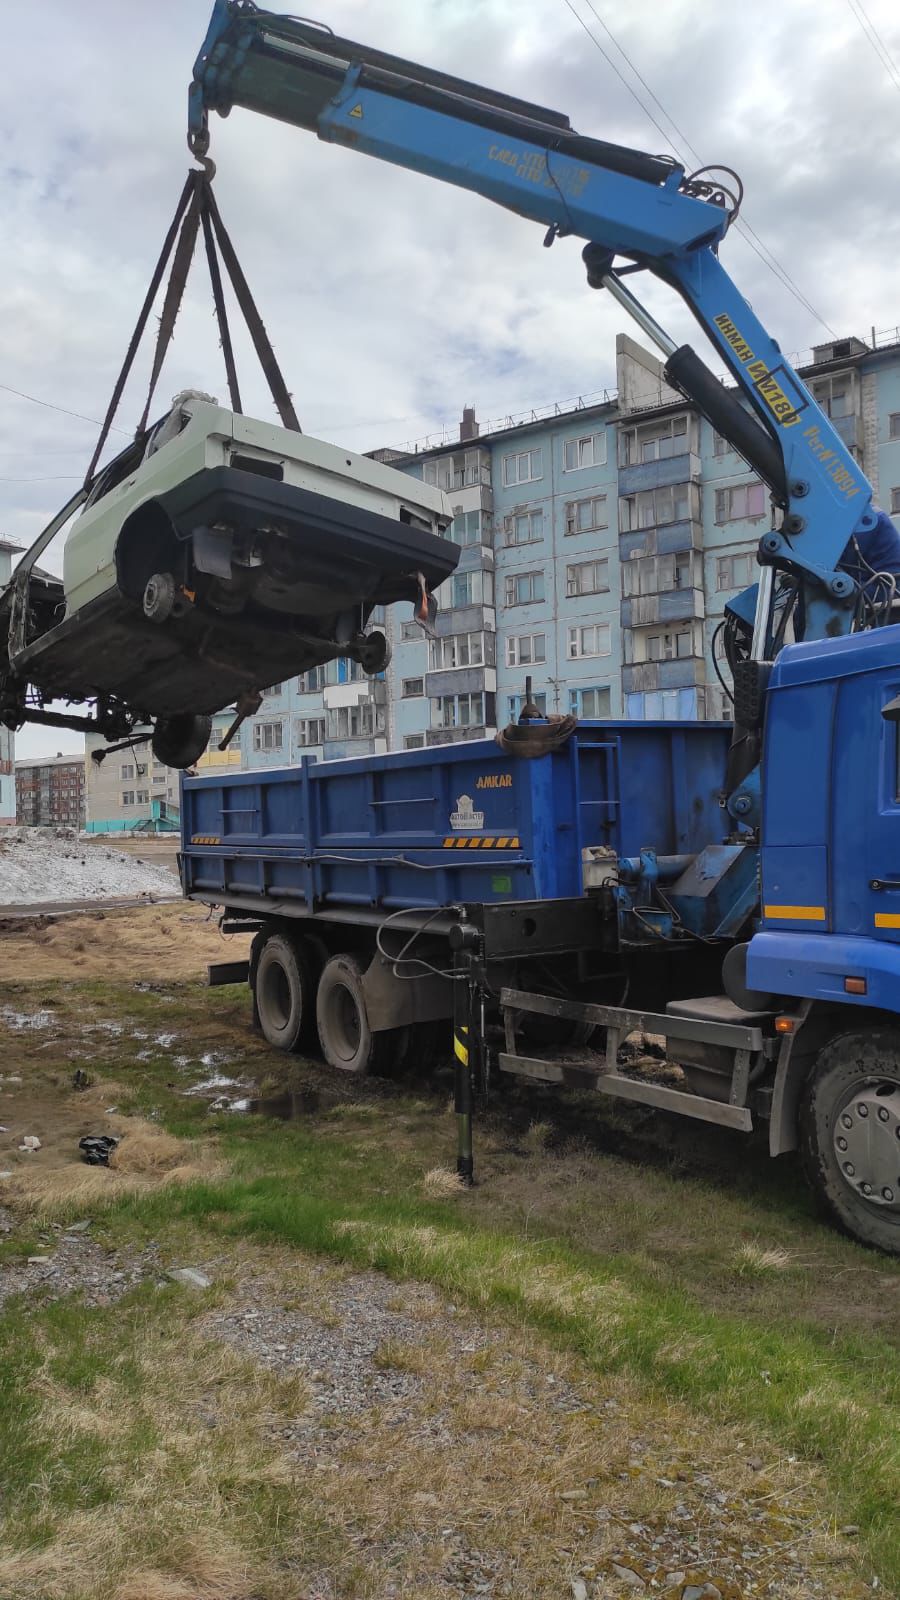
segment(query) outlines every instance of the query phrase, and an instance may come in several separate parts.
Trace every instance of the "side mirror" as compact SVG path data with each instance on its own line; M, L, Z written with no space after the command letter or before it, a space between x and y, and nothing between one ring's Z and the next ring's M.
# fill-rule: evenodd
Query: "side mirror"
M881 714L884 719L889 722L900 722L900 695L896 695L893 699L883 706Z

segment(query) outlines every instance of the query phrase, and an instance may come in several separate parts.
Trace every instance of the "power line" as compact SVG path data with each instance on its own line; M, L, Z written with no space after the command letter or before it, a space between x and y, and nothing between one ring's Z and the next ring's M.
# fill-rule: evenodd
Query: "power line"
M838 336L809 300L777 258L744 217L740 216L736 222L736 226L749 247L812 317L834 337ZM611 41L699 166L707 165L637 68L591 0L584 0L592 14L603 28ZM689 166L669 133L662 126L646 103L614 62L586 21L580 15L570 0L563 1L576 18L590 39L652 123L672 148L685 168Z
M35 404L61 413L70 417L90 423L98 427L103 426L98 419L89 417L14 388L8 385L0 383L0 390ZM117 427L115 431L131 436L126 430Z
M857 0L855 5L852 0L847 0L847 4L886 70L890 82L900 93L900 70L893 58L889 49L865 9L861 0Z

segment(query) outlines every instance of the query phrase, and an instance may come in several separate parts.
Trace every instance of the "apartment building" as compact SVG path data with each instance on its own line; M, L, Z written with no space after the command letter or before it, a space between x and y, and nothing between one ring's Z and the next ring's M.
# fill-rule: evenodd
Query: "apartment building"
M539 709L591 718L722 718L730 709L713 667L713 648L726 600L754 580L756 547L771 518L768 492L744 462L679 394L666 386L659 361L630 337L618 336L616 392L480 428L471 407L464 410L458 437L406 451L379 450L377 457L445 489L454 516L449 535L461 546L458 570L440 590L436 640L426 641L404 607L392 606L385 624L394 652L386 673L372 681L345 662L330 664L269 692L260 713L241 730L245 766L290 764L306 752L320 759L421 746L486 735L519 715L529 675ZM877 503L900 517L900 328L868 339L848 338L819 346L796 365L873 484Z
M97 735L87 735L81 767L85 787L87 832L103 833L135 831L148 832L177 832L180 823L179 771L165 766L153 756L149 739L135 740L128 747L105 756L101 763L93 759L95 752L106 750L106 741ZM240 748L237 740L223 752L215 748L233 719L235 711L231 708L215 715L210 746L197 764L196 771L240 765Z
M79 755L64 755L60 753L53 757L15 762L16 820L21 825L36 827L68 826L80 829L85 825L85 778L84 759Z
M0 727L0 828L16 824L16 783L14 763L14 735L7 729ZM20 547L7 540L0 538L0 590L7 583L11 574L14 558L20 551Z

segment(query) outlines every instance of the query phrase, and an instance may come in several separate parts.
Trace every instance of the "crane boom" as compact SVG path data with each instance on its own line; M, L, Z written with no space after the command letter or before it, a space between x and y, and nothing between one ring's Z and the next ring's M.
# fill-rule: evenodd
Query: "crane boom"
M666 376L714 424L770 486L777 515L758 547L763 579L734 604L735 615L755 614L753 653L760 660L772 654L773 572L789 573L797 588L796 637L827 637L851 631L856 584L838 565L852 538L875 527L871 486L840 436L724 268L718 253L740 199L708 169L689 175L678 162L580 135L563 115L336 36L325 27L263 10L250 0L215 0L210 26L194 68L189 100L189 143L198 157L207 154L209 113L243 107L316 133L319 138L467 189L547 228L546 243L572 234L584 240L589 283L612 292L664 352ZM735 380L737 392L722 385L688 345L677 349L632 294L627 276L646 269L679 292Z

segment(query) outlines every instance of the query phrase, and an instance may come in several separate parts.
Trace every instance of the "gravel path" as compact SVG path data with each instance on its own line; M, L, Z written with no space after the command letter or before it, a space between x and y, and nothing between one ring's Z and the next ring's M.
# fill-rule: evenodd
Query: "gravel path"
M76 1292L81 1294L86 1304L94 1306L111 1305L131 1288L148 1277L161 1278L157 1246L150 1245L124 1262L116 1254L97 1245L90 1236L89 1225L80 1222L67 1229L56 1226L47 1231L45 1244L41 1243L27 1262L11 1264L0 1269L0 1306L11 1296L19 1294L54 1299ZM0 1236L12 1233L14 1225L10 1214L0 1206Z

